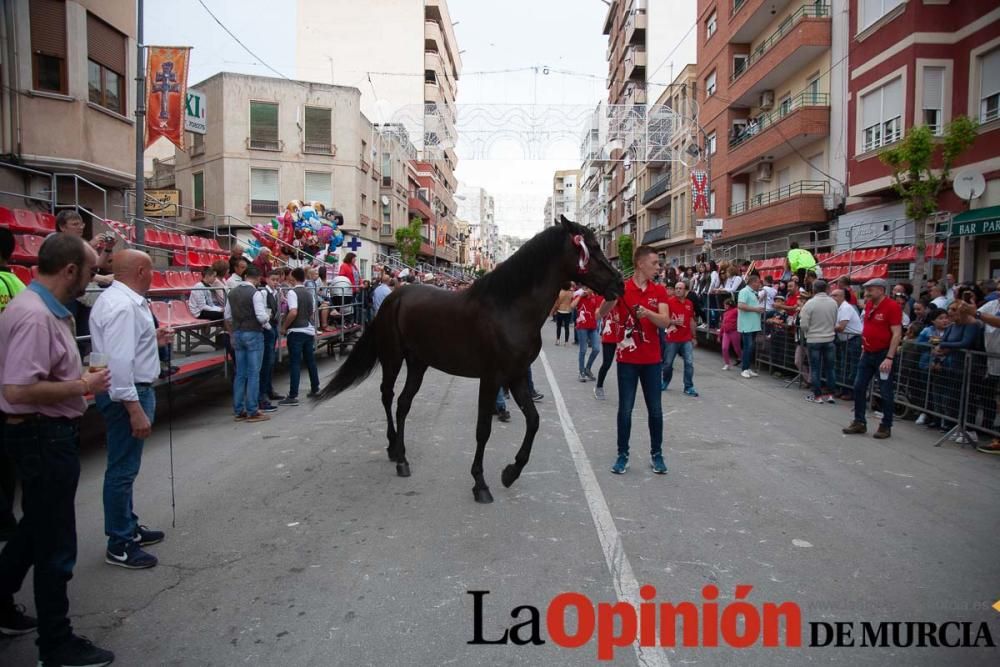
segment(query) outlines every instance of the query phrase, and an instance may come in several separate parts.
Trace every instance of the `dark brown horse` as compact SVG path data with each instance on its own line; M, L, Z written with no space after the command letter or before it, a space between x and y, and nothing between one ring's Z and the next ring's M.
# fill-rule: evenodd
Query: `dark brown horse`
M382 304L378 313L319 398L329 398L363 381L380 362L383 370L381 393L387 419L388 453L400 476L410 476L404 443L405 420L428 366L456 376L480 378L475 455L471 471L475 483L473 491L476 502L493 502L483 475L484 450L490 435L496 398L500 387L507 387L526 418L526 433L513 463L504 469L500 480L508 488L520 475L529 458L540 419L529 393L528 372L541 347L541 331L562 284L571 280L581 282L610 300L624 294L623 276L607 261L592 231L562 217L561 223L536 235L508 259L465 291L451 292L430 286L412 285L395 290ZM406 381L398 400L395 424L391 413L395 381L405 360L407 367Z

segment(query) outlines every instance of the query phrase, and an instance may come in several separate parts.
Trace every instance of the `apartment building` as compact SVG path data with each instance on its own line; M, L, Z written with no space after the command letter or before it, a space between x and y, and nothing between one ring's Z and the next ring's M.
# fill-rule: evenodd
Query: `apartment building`
M996 3L953 0L850 0L850 102L846 135L849 163L848 213L838 218L837 241L859 240L874 245L888 245L881 235L888 224L905 219L904 205L891 188L890 170L877 158L880 151L897 143L915 126L927 125L938 135L951 120L963 114L979 121L979 137L969 151L959 160L957 170L982 174L987 182L984 194L971 202L971 222L1000 219L1000 183L1000 8ZM954 226L955 233L948 242L950 253L934 271L953 273L961 279L1000 278L1000 234L988 232L996 226L967 224ZM957 213L970 207L949 189L940 196L940 211ZM912 237L912 224L905 232Z
M377 234L381 252L388 255L396 245L395 231L409 224L409 199L415 177L411 178L417 156L417 152L404 125L396 124L376 125L376 135L375 139L380 157L380 177L378 230Z
M5 87L0 96L0 152L20 165L46 173L33 175L10 168L0 169L0 190L25 194L16 206L49 210L53 179L44 174L60 173L54 182L59 206L73 206L78 200L86 217L122 219L124 191L134 182L135 163L134 128L136 55L136 8L134 3L112 3L95 0L11 0L0 4L0 54L0 73Z
M769 240L795 238L808 243L818 232L824 232L840 206L846 189L846 151L843 145L846 107L846 64L848 1L842 0L698 0L697 54L699 121L704 134L702 142L710 164L710 209L705 216L723 220L723 232L716 245L731 243L756 244Z
M352 249L367 265L378 248L380 225L380 196L383 186L381 163L373 163L381 139L375 127L361 114L359 106L360 91L353 88L223 72L193 86L205 94L209 113L206 135L189 135L190 150L175 153L175 183L181 194L181 221L210 229L217 223L216 215L224 216L225 224L242 238L249 238L252 226L267 223L282 211L289 200L320 201L344 214L344 234L360 243Z
M637 218L637 241L655 248L667 265L691 265L701 246L696 245L696 219L691 207L691 191L690 167L694 158L687 152L693 135L681 129L692 126L689 122L671 118L670 114L693 119L696 114L698 94L697 66L690 64L685 67L654 103L650 114L652 118L664 117L662 125L654 121L649 128L650 143L668 149L648 157L665 159L650 159L640 165L637 175L638 192L641 193Z
M361 82L361 111L376 124L396 123L404 125L425 162L434 162L449 193L443 200L452 199L458 187L454 172L457 167L455 109L462 63L447 0L380 0L376 2L359 2L355 0L298 0L298 15L310 18L299 23L295 42L296 72L299 79L354 86ZM445 220L452 221L455 209L453 200L443 214ZM346 27L331 33L331 26Z
M610 175L605 173L608 163L606 159L606 143L608 136L608 105L602 100L596 107L582 134L580 148L581 169L578 193L576 221L596 231L603 249L607 246L610 236L607 223L607 194ZM545 220L551 219L546 215Z
M493 269L499 260L499 232L495 217L495 198L481 187L462 185L457 196L459 207L459 217L468 224L469 263L476 269L488 271Z
M554 172L552 184L551 207L549 217L550 222L545 225L558 223L562 216L577 222L578 210L578 197L581 173L579 169L574 170L561 170Z

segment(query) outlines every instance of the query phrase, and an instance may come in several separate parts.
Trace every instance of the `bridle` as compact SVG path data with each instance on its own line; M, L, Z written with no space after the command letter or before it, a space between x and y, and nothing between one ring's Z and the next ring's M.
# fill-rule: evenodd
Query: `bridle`
M587 273L590 260L590 253L583 235L581 234L575 234L572 238L574 244L578 247L579 251L578 269L581 274Z

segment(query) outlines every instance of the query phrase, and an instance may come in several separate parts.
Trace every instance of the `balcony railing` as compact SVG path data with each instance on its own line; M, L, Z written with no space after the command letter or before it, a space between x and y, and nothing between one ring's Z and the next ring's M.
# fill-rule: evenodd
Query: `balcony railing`
M772 35L758 45L748 57L744 67L733 71L730 80L735 81L744 74L758 61L779 41L786 35L804 18L822 18L831 16L830 6L826 4L809 4L801 7L786 19Z
M782 200L803 195L822 195L827 193L828 187L828 181L811 181L806 180L796 182L773 191L754 195L749 200L732 204L729 209L729 213L733 216L742 214L754 209L772 204Z
M250 215L277 215L279 211L279 202L275 200L262 200L252 199L250 203Z
M641 242L643 244L648 244L671 238L671 229L669 224L662 224L645 232Z
M669 173L667 173L654 182L644 193L641 202L642 204L646 204L663 194L670 188L671 178Z
M790 99L779 103L778 107L769 113L758 116L749 123L741 134L732 138L729 142L730 149L738 146L759 134L797 109L804 107L829 106L830 102L829 95L825 93L816 93L805 91Z

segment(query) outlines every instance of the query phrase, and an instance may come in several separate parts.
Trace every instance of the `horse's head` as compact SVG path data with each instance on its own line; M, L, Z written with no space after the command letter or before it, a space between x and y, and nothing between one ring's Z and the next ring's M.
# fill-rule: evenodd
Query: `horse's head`
M612 266L604 254L592 230L567 219L565 216L561 216L561 227L567 234L568 251L567 260L571 280L584 284L608 300L616 299L624 294L624 282L621 273Z

